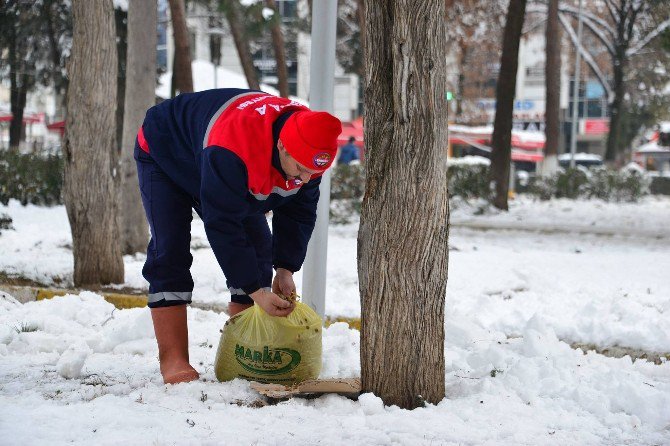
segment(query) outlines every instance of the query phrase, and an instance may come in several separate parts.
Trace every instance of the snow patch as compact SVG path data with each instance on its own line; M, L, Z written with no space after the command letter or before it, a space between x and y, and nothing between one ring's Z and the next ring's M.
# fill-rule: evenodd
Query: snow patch
M60 357L56 365L56 368L59 375L67 379L79 378L81 376L81 372L85 362L91 351L87 344L81 341L69 347Z

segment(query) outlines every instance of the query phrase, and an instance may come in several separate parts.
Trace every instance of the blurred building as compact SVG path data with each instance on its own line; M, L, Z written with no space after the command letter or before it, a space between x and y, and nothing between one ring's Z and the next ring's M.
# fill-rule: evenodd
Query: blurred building
M214 66L219 66L230 72L240 75L244 74L225 16L221 12L211 10L198 2L189 2L187 9L187 21L190 34L191 54L194 61L207 61L213 63L212 76L216 81L210 85L220 88L227 87L225 76L214 76ZM300 32L298 22L305 24L309 9L306 0L276 0L277 7L283 23L289 88L290 95L309 102L309 71L311 40L309 32ZM351 121L359 116L359 80L357 75L344 73L343 69L336 64L334 100L334 114L343 121ZM251 46L254 66L260 83L277 88L278 84L274 54L270 33L266 32L262 38L254 40ZM174 46L172 39L167 37L172 35L167 0L159 0L159 65L164 62L164 68L168 73L172 69Z
M452 103L451 114L452 121L462 124L480 126L492 125L495 117L496 103L496 88L499 71L500 48L475 47L468 52L467 59L464 64L465 72L460 80L462 96ZM545 132L545 42L544 27L542 26L523 35L519 50L519 62L513 119L514 129L535 132ZM578 114L577 151L604 155L609 123L606 92L596 79L588 77L591 71L586 66L582 66L582 77L579 88L578 103ZM569 151L571 135L573 98L572 91L574 80L574 52L568 39L564 34L562 43L561 66L560 108L562 141L561 152ZM457 72L455 57L448 57L451 73ZM451 84L455 85L460 81L452 75Z

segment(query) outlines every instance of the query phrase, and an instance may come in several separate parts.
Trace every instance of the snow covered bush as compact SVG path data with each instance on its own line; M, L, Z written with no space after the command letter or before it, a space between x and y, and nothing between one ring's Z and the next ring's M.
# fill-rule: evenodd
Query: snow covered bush
M530 184L528 188L528 194L535 196L544 201L549 200L555 196L557 177L556 175L554 176L536 176L531 179Z
M54 205L62 203L61 193L63 178L63 163L60 155L23 154L13 151L0 151L0 203L7 205L10 199L17 199L23 204Z
M488 180L489 160L481 157L469 156L464 158L450 159L448 165L449 197L457 196L465 199L489 198L491 193L490 185ZM364 193L365 177L363 165L341 165L334 168L332 172L331 187L331 200L361 200Z
M590 198L598 198L606 201L625 202L636 202L643 196L649 193L650 180L645 174L635 170L626 169L618 171L599 167L591 169L591 175L589 181L585 186L585 194Z
M587 169L578 166L575 168L569 168L558 174L555 180L555 196L558 198L564 198L575 199L582 195L584 187L589 182L589 173Z
M634 170L625 169L620 171L599 167L586 168L578 166L577 168L567 169L549 177L534 177L528 192L544 201L553 198L595 198L612 202L636 202L643 196L649 193L649 178L642 173Z
M331 201L330 214L331 222L337 224L345 224L351 222L354 217L360 215L362 198L364 194L365 178L364 166L360 165L339 165L332 169L331 186ZM489 201L491 191L488 179L488 170L489 162L487 158L469 156L462 158L449 160L448 169L449 192L450 198L458 197L464 200L480 200Z
M365 180L364 168L361 164L355 165L340 165L336 166L332 169L331 184L331 200L346 199L362 198L364 192Z
M359 164L353 164L349 165L339 165L334 167L332 171L331 182L331 198L330 217L332 222L338 224L345 224L351 222L352 218L360 214L362 198L364 193L365 179L364 167Z
M450 197L457 196L466 200L482 198L488 200L491 194L491 189L489 181L489 168L487 164L472 164L460 163L456 164L450 163L448 169L448 188Z

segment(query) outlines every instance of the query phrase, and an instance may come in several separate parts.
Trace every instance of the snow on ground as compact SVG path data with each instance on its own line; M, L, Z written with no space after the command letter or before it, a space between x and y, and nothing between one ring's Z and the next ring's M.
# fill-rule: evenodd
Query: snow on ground
M216 383L212 364L224 315L192 308L189 313L191 360L206 381L172 386L161 385L150 316L146 309L118 310L91 292L21 305L8 297L0 298L0 435L3 444L119 443L140 444L317 444L670 444L670 364L610 358L573 349L567 343L577 342L605 347L615 345L670 353L670 297L668 237L652 238L648 234L667 230L670 200L650 198L638 204L610 204L594 201L515 201L509 214L474 215L465 205L453 210L445 328L446 385L448 397L437 405L411 411L383 407L380 399L367 393L356 402L334 395L311 400L294 399L274 406L252 408L258 397L244 382ZM72 275L71 240L64 208L22 207L15 202L0 210L12 216L14 229L0 233L0 270L43 282L67 285ZM334 316L359 316L356 269L356 224L330 227L327 314ZM347 377L360 375L359 334L342 323L324 329L324 377ZM199 220L193 222L195 301L227 301L229 296ZM541 226L606 228L624 235L571 234L565 231L475 230L467 227L470 222L530 228ZM141 271L143 256L126 256L126 286L145 287Z

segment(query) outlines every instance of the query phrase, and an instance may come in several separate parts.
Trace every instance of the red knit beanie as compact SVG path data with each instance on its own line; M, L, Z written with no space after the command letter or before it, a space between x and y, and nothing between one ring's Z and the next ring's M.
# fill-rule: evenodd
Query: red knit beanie
M288 153L299 163L307 168L322 171L330 167L336 156L337 150L337 139L342 130L341 123L339 119L326 112L301 111L293 114L287 119L280 133L280 139Z

